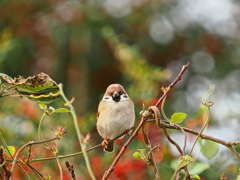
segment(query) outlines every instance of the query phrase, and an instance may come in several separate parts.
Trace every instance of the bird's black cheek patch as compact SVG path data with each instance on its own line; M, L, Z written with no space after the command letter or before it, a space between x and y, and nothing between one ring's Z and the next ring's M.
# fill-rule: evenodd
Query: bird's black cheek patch
M113 99L115 102L119 102L120 100L120 96L115 96L117 97L113 97Z

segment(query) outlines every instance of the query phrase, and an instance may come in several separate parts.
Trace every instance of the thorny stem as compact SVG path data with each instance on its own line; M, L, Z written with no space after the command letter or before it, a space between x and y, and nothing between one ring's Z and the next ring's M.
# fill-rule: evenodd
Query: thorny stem
M77 118L74 107L72 105L66 97L63 91L63 85L61 84L59 84L60 93L67 106L69 107L73 118L74 124L76 130L79 143L82 150L83 156L84 157L87 168L88 171L90 176L91 176L92 180L95 180L96 179L91 168L91 167L88 156L86 152L86 146L83 142L82 139L82 135L81 135L79 127Z

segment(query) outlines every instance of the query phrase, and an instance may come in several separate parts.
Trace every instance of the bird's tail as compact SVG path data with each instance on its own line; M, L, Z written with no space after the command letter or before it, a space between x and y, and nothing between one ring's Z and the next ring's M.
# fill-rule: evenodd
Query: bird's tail
M114 141L109 141L106 148L104 148L104 151L109 152L113 152L114 150Z

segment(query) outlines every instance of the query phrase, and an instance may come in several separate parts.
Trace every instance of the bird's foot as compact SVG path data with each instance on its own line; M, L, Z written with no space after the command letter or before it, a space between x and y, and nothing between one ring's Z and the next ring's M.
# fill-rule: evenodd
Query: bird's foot
M106 138L104 138L101 144L106 150L108 143L108 139Z
M131 135L132 130L129 129L125 131L125 134L129 136Z

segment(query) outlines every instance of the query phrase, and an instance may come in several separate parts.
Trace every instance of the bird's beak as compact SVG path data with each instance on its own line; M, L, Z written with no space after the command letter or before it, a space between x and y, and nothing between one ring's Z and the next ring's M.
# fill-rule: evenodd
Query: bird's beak
M113 94L113 97L119 97L119 94L116 90Z

